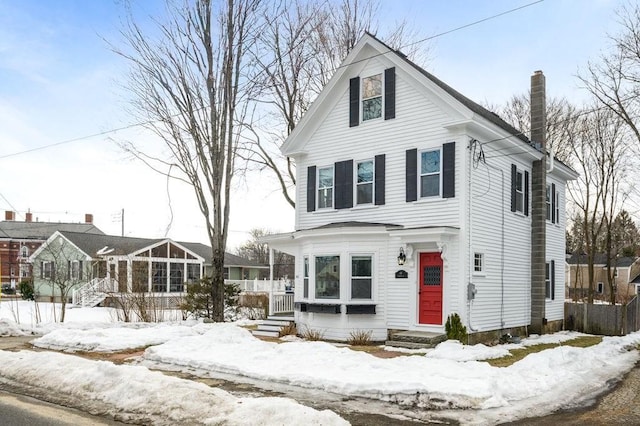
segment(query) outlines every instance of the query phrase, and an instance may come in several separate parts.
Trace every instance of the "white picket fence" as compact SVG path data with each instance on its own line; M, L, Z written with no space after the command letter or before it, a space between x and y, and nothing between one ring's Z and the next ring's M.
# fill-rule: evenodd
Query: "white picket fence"
M291 281L283 279L271 281L266 279L262 280L255 279L253 280L225 280L225 284L232 284L237 285L241 292L249 293L256 292L267 293L269 296L269 314L290 313L294 312L294 302L293 285Z

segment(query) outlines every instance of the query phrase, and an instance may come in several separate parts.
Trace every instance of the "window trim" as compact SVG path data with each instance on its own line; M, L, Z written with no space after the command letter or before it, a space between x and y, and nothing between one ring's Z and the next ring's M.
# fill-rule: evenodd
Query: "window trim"
M552 196L551 185L547 183L546 187L545 198L545 207L546 221L552 223L553 223L552 218Z
M335 191L336 187L335 176L335 165L331 164L333 165L318 167L316 179L316 200L317 210L331 210L335 209ZM331 169L331 173L332 185L329 187L320 187L320 176L322 171L327 169ZM321 206L320 202L321 198L320 195L320 191L330 189L331 189L331 206Z
M435 199L442 199L443 169L442 146L438 147L425 149L418 152L417 164L418 170L417 177L418 183L417 181L418 195L419 195L418 199L422 200ZM439 168L438 172L431 172L423 174L422 171L422 155L426 153L438 151L438 158ZM432 176L438 174L438 194L432 195L423 196L422 183L422 176Z
M353 196L354 198L354 207L366 206L370 206L375 205L375 198L376 184L375 186L376 177L375 158L369 158L371 159L357 160L354 161L354 184L353 182L354 192ZM358 182L359 178L358 173L358 166L363 163L371 163L372 167L371 181L361 183ZM358 203L358 190L360 185L370 185L371 189L371 195L370 193L371 200L370 202L362 203Z
M359 98L360 116L359 118L361 123L363 123L378 120L384 118L385 100L384 96L385 94L385 79L384 72L380 72L366 76L360 78ZM365 88L364 81L365 79L375 77L379 75L380 77L380 95L364 98L364 89ZM380 115L376 117L365 119L364 114L365 110L364 105L364 101L375 99L380 97Z
M341 252L337 254L317 254L313 256L314 261L313 264L313 274L314 300L325 300L329 301L342 300L342 275L341 267L342 257ZM339 269L335 272L338 277L338 292L337 297L318 297L318 278L317 263L318 259L323 257L337 257L338 259L337 265Z
M599 294L604 294L604 283L602 282L597 282L596 287L596 293Z
M484 253L480 252L474 252L473 267L473 271L474 275L483 275L485 272L485 258Z
M369 301L373 302L374 298L374 264L375 266L374 255L371 253L349 253L349 301ZM370 276L353 276L353 257L368 257L370 264ZM369 279L370 292L371 296L368 298L355 298L353 295L353 279Z
M309 298L309 284L310 266L309 257L310 256L307 255L303 256L303 299L308 300Z
M525 187L524 170L520 169L516 167L515 182L515 192L516 196L515 203L515 213L519 213L524 215L525 195ZM522 188L518 189L518 176L520 176L521 187ZM518 195L522 196L520 197L521 202L518 204Z
M560 206L560 201L559 192L557 188L556 187L555 198L555 224L558 225L559 225L560 221L560 209L559 204Z

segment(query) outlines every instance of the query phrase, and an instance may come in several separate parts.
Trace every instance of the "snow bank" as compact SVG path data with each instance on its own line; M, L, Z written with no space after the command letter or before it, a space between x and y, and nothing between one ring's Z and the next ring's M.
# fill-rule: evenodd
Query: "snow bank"
M65 354L22 351L17 353L0 351L0 362L3 378L38 388L44 391L68 397L69 401L90 401L100 404L105 414L123 421L142 421L159 425L190 424L216 424L239 425L253 424L270 425L344 425L349 424L331 411L318 411L286 398L236 398L227 392L188 380L166 376L159 372L153 372L142 366L118 365L102 361L92 361Z

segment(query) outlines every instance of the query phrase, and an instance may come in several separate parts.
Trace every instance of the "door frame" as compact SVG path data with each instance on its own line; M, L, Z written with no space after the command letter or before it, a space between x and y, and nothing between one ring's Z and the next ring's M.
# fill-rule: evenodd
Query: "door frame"
M422 250L417 252L415 294L416 295L415 302L415 315L416 313L415 322L416 326L421 327L433 327L442 328L444 325L444 316L445 308L444 304L445 298L445 293L444 289L445 283L445 276L444 259L442 259L442 252L437 249L435 250ZM421 288L422 283L421 282L421 256L424 254L436 254L440 257L441 275L441 289L440 298L441 306L440 321L438 324L430 323L422 323L420 318Z

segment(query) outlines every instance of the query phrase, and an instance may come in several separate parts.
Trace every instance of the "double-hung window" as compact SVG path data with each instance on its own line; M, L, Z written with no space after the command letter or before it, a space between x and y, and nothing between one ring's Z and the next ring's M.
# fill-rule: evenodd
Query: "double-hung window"
M484 271L484 257L483 253L474 253L474 272L478 272L479 273Z
M516 177L515 182L515 208L517 212L524 213L524 186L523 171L517 170L515 177Z
M304 265L303 286L303 298L307 299L309 296L309 257L305 255L304 260Z
M441 153L439 148L435 150L425 151L420 153L420 197L432 197L440 195L441 171Z
M320 168L318 172L318 208L333 208L334 175L334 171L332 166L328 167Z
M372 299L372 256L367 256L355 255L351 257L351 299Z
M81 278L80 275L80 262L77 260L73 260L75 261L70 261L70 278L73 280L78 280Z
M54 275L54 263L50 261L44 261L46 262L42 262L42 266L41 277L45 279L52 279Z
M546 189L546 195L545 199L546 209L546 220L551 222L552 218L552 200L551 202L552 197L551 190L551 186L547 184Z
M21 249L21 257L23 258L27 258L29 255L29 251L27 246L22 246Z
M560 221L560 202L559 191L556 190L555 195L555 222L557 225Z
M366 161L357 162L356 202L356 204L373 204L374 184L374 160L368 160Z
M340 299L340 256L333 255L335 256L315 256L315 299Z
M551 298L551 279L550 264L548 261L545 265L545 296L546 300Z
M365 121L382 117L382 74L378 74L368 77L362 78L362 120Z

